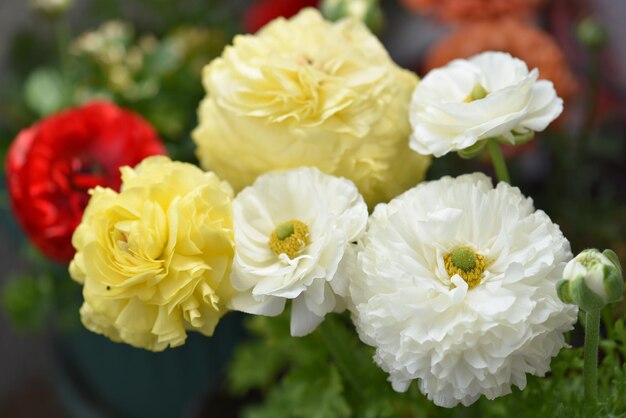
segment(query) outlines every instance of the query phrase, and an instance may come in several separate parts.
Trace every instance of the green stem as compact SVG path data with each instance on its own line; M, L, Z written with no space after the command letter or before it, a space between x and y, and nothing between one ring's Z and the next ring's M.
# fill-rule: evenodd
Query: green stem
M615 340L614 335L614 327L613 308L613 304L608 304L602 309L601 313L602 317L602 321L606 334L607 339L611 340Z
M595 408L597 404L597 379L598 357L599 330L600 324L600 310L586 311L585 343L584 348L584 377L585 397L587 406Z
M584 164L587 156L588 146L589 141L594 132L594 123L596 115L601 73L601 56L600 51L591 51L591 60L589 74L589 89L585 101L585 111L583 123L576 142L577 147L574 148L577 152L576 158L574 159L576 167L580 167L580 165Z
M69 66L68 60L69 30L67 20L64 16L60 16L55 18L53 22L57 52L60 65L62 71L62 75L67 79L67 73Z
M495 138L489 138L487 141L487 145L489 152L498 180L506 182L510 184L510 179L505 161L499 144Z
M342 340L338 334L339 333L337 321L329 314L319 328L323 339L326 345L328 350L334 359L336 365L348 383L357 395L362 393L362 381L357 377L355 368L350 366L353 362L352 351L350 348L339 343Z

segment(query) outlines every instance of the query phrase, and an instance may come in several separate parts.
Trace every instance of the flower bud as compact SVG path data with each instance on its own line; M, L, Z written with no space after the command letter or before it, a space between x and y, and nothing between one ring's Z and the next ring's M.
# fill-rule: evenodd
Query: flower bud
M561 300L566 303L574 303L587 311L600 309L605 305L622 299L624 286L621 268L617 255L612 250L606 250L602 253L595 249L588 249L583 251L567 264L564 270L564 279L557 284L557 291Z
M577 25L576 32L579 40L587 47L592 50L599 50L605 45L608 39L608 35L607 31L603 25L595 19L590 17L584 19Z
M33 9L46 15L52 17L57 16L65 12L72 2L72 0L31 0L30 3Z
M364 22L373 33L379 33L383 27L384 19L383 13L378 0L322 0L321 5L322 14L329 20L335 21L345 17L354 17Z

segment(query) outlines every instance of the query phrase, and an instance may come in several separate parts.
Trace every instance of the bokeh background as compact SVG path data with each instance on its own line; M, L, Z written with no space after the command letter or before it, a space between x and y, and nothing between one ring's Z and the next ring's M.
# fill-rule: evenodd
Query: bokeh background
M486 47L505 50L540 62L566 100L566 111L554 130L539 137L531 146L509 154L513 177L525 193L534 197L537 204L561 224L575 251L591 246L615 248L623 262L626 258L626 33L626 3L613 0L547 0L539 3L531 16L516 16L513 24L508 17L451 18L427 0L384 0L380 4L386 23L378 34L396 62L423 75L427 69ZM194 162L193 145L188 135L195 124L195 108L204 93L200 84L200 70L238 33L255 31L263 21L316 1L222 0L77 0L57 16L47 15L26 0L0 0L0 156L4 162L6 150L18 132L48 114L96 98L105 98L135 110L154 125L175 158ZM258 394L239 400L228 395L222 385L224 366L234 343L244 337L237 316L233 316L218 339L226 342L218 347L198 340L172 354L155 357L128 347L120 348L98 336L88 335L77 326L77 287L70 283L62 266L49 263L28 245L10 210L4 185L0 194L0 291L5 309L0 310L0 417L17 418L168 416L172 417L235 416L242 403L258 401ZM478 169L490 172L487 161L464 161L452 156L437 162L429 174L431 178ZM139 389L134 373L150 374L154 367L170 370L171 382ZM136 410L137 398L158 397L163 390L172 394L165 411ZM17 277L30 283L7 290ZM460 0L456 3L475 3L479 15L482 2ZM104 394L113 385L119 385L116 395ZM368 22L377 28L380 22Z

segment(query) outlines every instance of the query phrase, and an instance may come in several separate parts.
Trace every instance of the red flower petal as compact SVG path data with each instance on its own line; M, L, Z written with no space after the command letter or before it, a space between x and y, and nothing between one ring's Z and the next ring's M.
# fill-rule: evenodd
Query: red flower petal
M271 21L279 17L283 17L287 18L296 14L302 9L308 7L316 7L319 0L260 0L255 2L252 6L248 8L244 16L243 21L244 30L249 33L254 33Z
M62 262L70 261L75 252L71 244L71 236L81 220L83 211L89 200L88 190L98 185L119 189L121 181L118 168L125 165L134 166L150 155L165 154L165 149L153 128L138 115L106 102L93 102L49 117L22 131L9 148L6 164L7 184L13 212L33 244L44 254L52 259Z

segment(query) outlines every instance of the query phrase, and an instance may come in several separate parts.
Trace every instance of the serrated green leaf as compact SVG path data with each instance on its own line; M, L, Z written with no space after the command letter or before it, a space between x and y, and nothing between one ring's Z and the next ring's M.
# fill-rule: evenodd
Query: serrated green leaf
M265 388L275 381L277 375L285 367L286 359L277 351L271 349L265 341L260 341L239 346L236 350L230 364L229 371L229 387L232 393L239 395L245 394L250 390L254 388Z
M272 390L266 402L262 406L251 409L245 413L246 418L279 418L283 417L298 418L347 418L351 416L351 409L344 397L342 381L336 368L332 366L324 370L301 368L290 372L279 385Z

